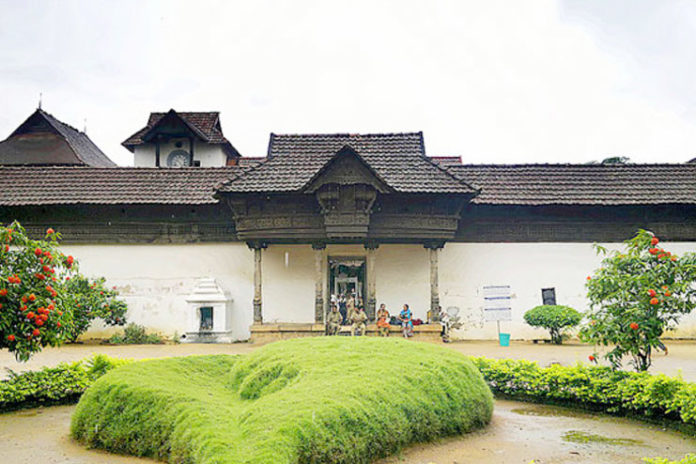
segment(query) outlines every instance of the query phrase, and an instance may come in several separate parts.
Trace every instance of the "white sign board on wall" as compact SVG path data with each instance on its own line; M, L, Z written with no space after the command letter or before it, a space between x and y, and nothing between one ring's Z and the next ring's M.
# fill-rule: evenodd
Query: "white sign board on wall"
M492 285L483 287L484 305L484 317L485 321L509 321L512 319L511 314L511 289L509 285Z

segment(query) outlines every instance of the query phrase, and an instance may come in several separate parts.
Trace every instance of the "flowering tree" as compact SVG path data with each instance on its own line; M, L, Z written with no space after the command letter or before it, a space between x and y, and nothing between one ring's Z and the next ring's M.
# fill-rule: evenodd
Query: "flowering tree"
M51 229L47 229L45 240L31 240L20 225L16 222L7 227L0 227L0 347L7 348L14 353L18 360L27 360L31 355L48 345L55 346L65 339L67 325L71 319L71 314L64 309L66 296L59 279L72 272L74 261L72 257L61 254L58 248L59 235Z
M580 332L581 340L614 348L604 356L616 368L620 367L624 357L629 355L636 371L645 371L651 366L651 354L654 349L665 349L660 339L665 330L674 327L682 315L690 312L696 304L696 291L693 284L696 279L696 255L689 253L679 257L658 246L660 240L648 231L640 230L635 237L624 242L624 251L609 251L603 247L595 245L598 254L605 255L602 265L592 276L588 276L586 285L591 308L587 316L589 322ZM595 361L595 354L589 358Z
M43 240L31 240L19 223L15 222L6 227L0 225L0 348L6 348L15 354L17 360L24 361L47 345L54 346L74 338L77 331L85 331L89 324L83 322L84 315L78 310L84 301L89 311L87 318L102 317L117 324L121 322L126 305L121 302L114 302L116 292L104 292L102 278L85 292L77 291L79 286L71 283L75 278L79 282L86 279L77 273L77 260L61 253L58 246L61 235L49 227ZM110 307L116 310L111 320Z

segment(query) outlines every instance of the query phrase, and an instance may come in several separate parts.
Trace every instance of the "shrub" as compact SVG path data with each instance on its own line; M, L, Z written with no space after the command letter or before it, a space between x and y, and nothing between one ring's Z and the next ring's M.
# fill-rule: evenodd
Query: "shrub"
M540 305L528 311L524 314L524 319L527 324L534 327L542 327L549 330L552 342L556 344L561 344L563 339L563 329L577 326L583 318L582 314L570 307L559 305Z
M76 402L84 391L90 385L99 377L114 367L125 364L131 361L111 358L104 355L96 355L89 359L68 364L64 363L56 367L44 368L40 370L20 373L16 373L10 370L8 379L0 381L0 410L4 411L28 407L33 407L51 404L56 404Z
M473 358L474 362L494 392L513 398L541 403L562 404L614 413L659 419L667 418L692 426L696 425L696 384L661 374L652 376L646 372L638 373L614 370L607 367L579 365L570 367L555 365L542 369L537 363L524 360L495 360L483 358Z
M686 456L682 459L677 461L673 461L663 458L654 458L652 459L648 458L644 458L644 462L647 464L696 464L696 455L691 454Z
M595 245L598 253L605 255L601 268L588 278L587 286L591 309L587 316L590 323L580 331L581 339L586 342L614 347L605 356L615 368L620 367L624 356L630 356L637 372L647 370L651 364L652 349L665 347L659 339L665 330L676 325L681 315L691 312L696 304L696 290L693 285L696 278L696 255L689 253L679 257L657 246L660 240L649 232L641 230L635 237L625 242L625 251L608 252L605 248Z
M127 304L118 298L118 293L115 288L107 289L104 278L90 279L81 274L76 274L69 280L65 282L65 289L69 296L66 301L66 305L69 305L73 316L68 326L68 339L74 342L81 334L85 332L96 318L102 319L106 325L122 325L126 323L125 314L127 310Z
M135 363L107 374L96 382L82 397L72 418L71 435L88 445L117 452L151 457L172 462L203 463L366 463L395 452L410 443L465 432L481 427L490 420L493 406L491 393L477 369L464 355L441 347L395 339L332 337L274 342L239 358L224 355L175 358Z
M133 323L129 323L124 329L123 334L115 334L106 341L110 344L159 344L164 343L163 339L158 335L153 333L149 334L146 331L145 327Z

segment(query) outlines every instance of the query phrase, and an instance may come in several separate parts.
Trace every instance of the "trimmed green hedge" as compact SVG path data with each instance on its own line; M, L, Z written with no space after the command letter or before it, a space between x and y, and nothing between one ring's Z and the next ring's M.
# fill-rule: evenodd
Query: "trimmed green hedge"
M152 457L178 463L352 463L367 463L394 453L410 443L427 441L480 428L490 421L494 398L479 372L466 356L444 347L400 339L332 337L318 337L273 343L239 357L223 355L174 358L135 363L111 372L100 379L83 395L73 415L71 429L73 437L90 446L127 454Z
M666 418L692 426L696 425L696 384L662 374L654 375L644 372L640 373L612 370L607 367L588 366L580 364L566 367L558 365L542 368L537 363L524 360L497 360L482 358L472 358L493 391L512 398L541 403L563 404L614 413L659 419Z
M124 364L130 361L116 359L103 355L95 355L94 357L84 360L68 364L64 363L54 367L20 373L16 373L10 370L8 379L0 381L0 411L7 411L24 408L77 402L84 391L99 377L114 367Z
M644 458L644 462L647 464L696 464L696 455L691 454L686 456L682 459L677 461L671 461L667 459L663 458Z

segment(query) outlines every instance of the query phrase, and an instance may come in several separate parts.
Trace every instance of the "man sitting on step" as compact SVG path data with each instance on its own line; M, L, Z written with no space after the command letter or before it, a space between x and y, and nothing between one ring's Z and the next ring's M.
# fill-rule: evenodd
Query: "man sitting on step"
M351 336L355 336L356 332L360 335L364 335L366 331L366 325L367 317L362 306L359 306L353 313L351 321L352 322L351 331Z
M331 336L339 333L343 319L343 317L339 311L336 304L332 304L331 309L327 317L327 334Z

